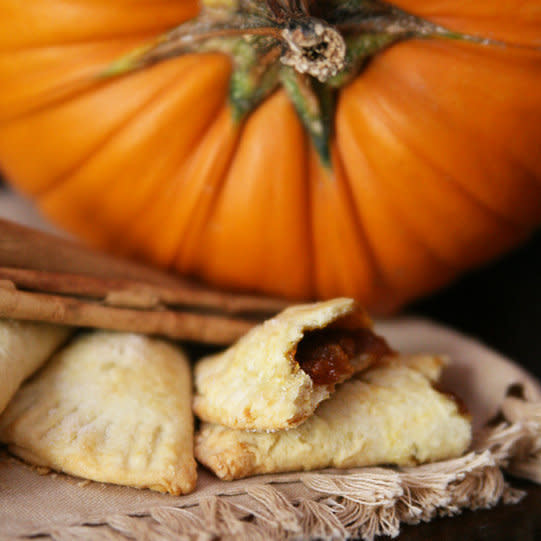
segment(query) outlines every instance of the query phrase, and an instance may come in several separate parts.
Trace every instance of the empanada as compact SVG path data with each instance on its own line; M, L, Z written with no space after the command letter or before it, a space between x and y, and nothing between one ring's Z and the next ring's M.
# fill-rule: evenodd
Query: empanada
M195 371L196 394L193 409L202 420L238 429L273 431L297 426L307 419L314 411L318 404L329 397L336 385L369 366L376 360L391 352L385 341L372 332L369 318L352 299L343 298L314 304L292 306L273 318L254 328L226 351L203 359L196 364Z
M69 327L22 321L16 321L8 319L0 319L0 413L2 412L23 381L37 370L52 354L57 348L69 335L71 331Z
M386 464L409 465L460 456L468 447L471 440L471 424L468 416L453 397L435 390L431 380L440 372L442 360L429 356L387 358L376 366L340 385L332 397L320 405L312 417L297 428L273 433L258 433L236 430L213 424L204 423L196 438L196 458L223 479L230 480L257 474L318 469L327 467L344 468Z
M21 387L0 419L0 440L9 444L12 452L31 463L48 467L89 479L179 494L193 490L196 482L196 466L193 454L193 417L191 409L191 375L188 360L178 348L167 342L134 334L99 331L82 335L62 350L31 380Z

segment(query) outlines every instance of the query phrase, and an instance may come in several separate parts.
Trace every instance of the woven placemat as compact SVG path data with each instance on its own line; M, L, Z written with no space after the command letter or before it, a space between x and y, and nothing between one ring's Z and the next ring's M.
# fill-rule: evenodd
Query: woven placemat
M0 539L15 539L37 535L56 540L195 539L276 539L320 537L341 539L354 536L370 539L379 534L397 535L401 523L417 523L441 515L458 513L462 509L488 508L500 502L511 503L518 501L523 494L511 488L504 479L501 469L510 469L514 474L540 481L541 451L541 386L533 377L516 365L475 341L455 332L424 320L404 318L378 323L375 330L387 336L392 347L404 352L434 352L446 354L451 361L444 373L442 386L460 396L472 413L476 440L470 452L458 459L411 468L363 468L345 471L328 470L316 472L261 476L233 482L220 481L200 467L198 486L193 494L181 497L163 495L148 491L90 482L60 474L40 472L4 454L0 454ZM499 421L488 429L482 428L499 414Z

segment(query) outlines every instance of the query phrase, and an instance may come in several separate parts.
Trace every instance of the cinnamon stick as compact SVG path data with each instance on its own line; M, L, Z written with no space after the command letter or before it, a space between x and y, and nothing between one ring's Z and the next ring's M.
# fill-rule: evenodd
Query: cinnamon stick
M79 274L0 266L0 279L12 281L19 289L23 289L101 299L114 297L113 293L129 292L153 299L149 306L154 306L160 303L170 306L187 306L212 309L229 313L252 313L271 314L279 311L284 308L286 304L285 300L220 292L188 284L180 279L176 286L164 285L157 285L153 283L121 278L100 277L84 274ZM0 263L3 263L1 251L0 252Z
M0 267L32 270L43 272L40 278L37 273L27 274L25 279L22 273L14 282L22 287L33 287L28 284L41 284L32 288L59 293L81 294L102 297L105 290L137 289L141 287L156 286L155 292L162 301L168 304L210 307L227 312L260 312L266 314L274 313L284 308L288 303L283 299L276 299L258 295L250 295L221 291L140 263L96 251L66 239L25 227L0 218ZM86 293L79 293L79 288L86 289Z
M284 300L217 290L142 264L95 251L74 242L0 219L0 317L44 321L61 324L165 335L169 337L218 344L229 344L238 338L257 322L283 309L288 303Z
M247 332L256 323L253 321L211 314L200 314L181 311L161 310L142 310L111 307L75 298L19 291L10 287L0 287L0 317L26 320L43 321L81 327L89 327L163 335L173 338L223 345L231 343Z

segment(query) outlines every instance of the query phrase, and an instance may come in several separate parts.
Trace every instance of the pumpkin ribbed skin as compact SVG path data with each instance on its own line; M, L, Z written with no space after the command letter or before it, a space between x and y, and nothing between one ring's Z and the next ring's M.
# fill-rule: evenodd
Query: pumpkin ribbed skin
M0 166L11 183L33 198L53 220L100 248L137 256L220 285L297 298L353 295L377 312L385 312L445 284L462 271L505 252L541 223L541 4L539 0L517 1L396 0L397 6L449 28L515 44L521 47L500 47L439 40L411 41L398 44L375 57L361 75L340 91L335 118L332 171L322 165L284 91L272 93L241 125L234 122L226 100L231 69L229 58L216 54L186 55L116 79L97 82L89 77L119 56L197 13L197 3L186 0L42 0L36 1L0 0Z

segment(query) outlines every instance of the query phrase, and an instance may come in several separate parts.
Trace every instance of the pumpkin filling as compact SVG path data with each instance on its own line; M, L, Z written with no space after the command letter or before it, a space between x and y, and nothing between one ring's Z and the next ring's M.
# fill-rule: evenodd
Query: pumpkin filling
M370 365L384 356L393 352L384 339L375 334L369 329L358 329L354 330L333 328L326 328L306 332L297 347L294 357L302 370L307 373L315 384L322 385L334 384L348 379L359 368L353 360L362 358Z

